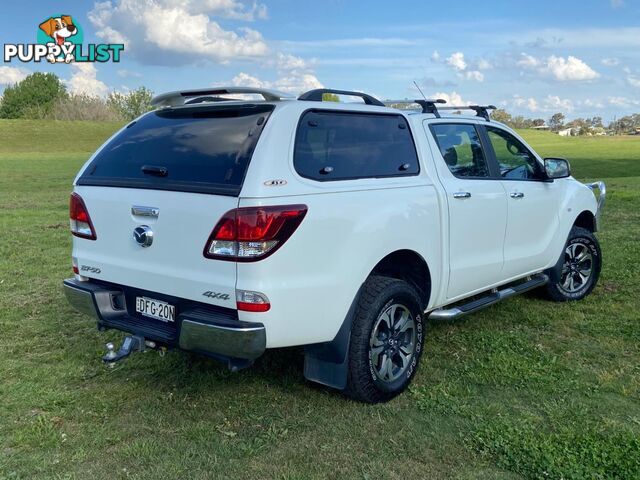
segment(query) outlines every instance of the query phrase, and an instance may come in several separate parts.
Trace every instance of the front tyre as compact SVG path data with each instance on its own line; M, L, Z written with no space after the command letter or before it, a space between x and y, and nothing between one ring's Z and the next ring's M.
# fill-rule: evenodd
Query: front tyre
M412 286L401 280L379 276L372 276L365 282L359 300L352 327L349 349L349 365L347 385L345 393L356 400L368 403L376 403L388 401L406 389L416 372L422 351L424 326L424 320L419 295Z
M567 301L580 300L590 294L597 284L601 270L602 258L599 242L592 232L580 227L573 227L569 235L564 251L555 267L549 271L550 280L546 287L548 297L555 301Z

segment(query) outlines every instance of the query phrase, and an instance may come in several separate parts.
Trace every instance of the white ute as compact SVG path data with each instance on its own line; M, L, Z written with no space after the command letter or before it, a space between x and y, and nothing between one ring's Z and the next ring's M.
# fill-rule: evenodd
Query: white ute
M489 118L490 106L446 107L441 100L415 100L415 110L391 108L367 94L334 90L313 90L295 98L269 90L231 87L167 93L152 100L157 109L131 122L109 139L86 163L76 177L70 203L74 277L63 281L67 298L75 308L96 318L99 329L115 329L129 333L118 352L110 343L104 362L114 362L144 348L191 350L224 361L234 370L247 367L267 349L304 345L306 378L341 390L353 398L367 402L387 401L405 389L415 374L422 351L426 319L455 318L538 286L554 301L578 300L589 294L597 283L603 258L595 233L606 189L601 181L586 186L571 177L567 160L540 157L513 130ZM363 102L344 103L321 101L326 93L359 97ZM452 109L472 109L476 116L443 115Z

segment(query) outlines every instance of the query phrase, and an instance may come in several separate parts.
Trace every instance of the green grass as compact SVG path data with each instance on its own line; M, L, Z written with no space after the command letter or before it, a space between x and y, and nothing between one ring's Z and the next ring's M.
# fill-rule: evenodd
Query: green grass
M524 132L526 139L544 155L567 156L577 178L604 178L610 190L600 237L605 259L600 285L588 299L578 303L557 305L531 295L515 298L457 322L432 324L429 328L422 365L410 391L386 405L370 406L354 403L331 391L304 382L300 350L270 351L251 369L233 375L215 362L174 351L163 358L153 353L135 355L113 370L99 364L105 342L120 337L115 333L99 334L90 320L69 308L61 293L60 280L71 275L67 204L72 178L93 149L117 127L102 123L0 122L0 442L0 479L27 478L219 478L628 478L640 478L640 196L640 138L562 138L548 133Z

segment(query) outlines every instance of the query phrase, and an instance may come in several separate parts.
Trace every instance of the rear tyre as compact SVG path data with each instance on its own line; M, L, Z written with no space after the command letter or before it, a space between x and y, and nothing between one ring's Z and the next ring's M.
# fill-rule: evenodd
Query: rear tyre
M390 400L406 389L416 372L422 352L424 325L423 314L419 295L412 286L401 280L379 276L371 276L364 284L355 314L350 339L347 387L344 392L353 399L368 403L378 403Z
M548 271L550 280L546 287L547 296L555 302L580 300L590 294L597 284L601 270L602 260L600 245L593 233L583 228L573 226L564 249L555 267Z

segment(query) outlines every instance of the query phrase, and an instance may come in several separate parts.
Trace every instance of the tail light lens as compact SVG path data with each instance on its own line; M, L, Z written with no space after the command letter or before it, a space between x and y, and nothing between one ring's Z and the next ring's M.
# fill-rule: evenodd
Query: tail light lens
M204 249L204 256L208 258L245 262L257 261L272 254L285 243L301 223L307 211L307 205L286 205L282 206L254 207L246 207L234 209L224 214L213 230Z
M72 234L78 237L92 240L96 240L97 237L87 209L82 198L76 193L72 193L70 199L70 227Z
M258 292L242 290L236 290L237 310L251 312L267 312L270 308L270 302L265 294Z

